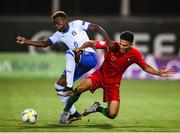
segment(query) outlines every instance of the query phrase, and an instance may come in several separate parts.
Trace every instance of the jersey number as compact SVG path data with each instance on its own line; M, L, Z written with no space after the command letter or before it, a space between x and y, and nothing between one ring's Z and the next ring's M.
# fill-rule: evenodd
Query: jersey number
M74 45L75 46L73 47L78 48L78 44L75 40Z

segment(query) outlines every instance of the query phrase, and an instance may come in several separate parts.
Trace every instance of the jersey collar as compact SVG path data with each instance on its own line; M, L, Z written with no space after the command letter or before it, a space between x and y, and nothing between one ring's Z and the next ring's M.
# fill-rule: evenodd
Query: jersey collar
M64 30L62 33L67 33L69 29L69 23L68 25Z

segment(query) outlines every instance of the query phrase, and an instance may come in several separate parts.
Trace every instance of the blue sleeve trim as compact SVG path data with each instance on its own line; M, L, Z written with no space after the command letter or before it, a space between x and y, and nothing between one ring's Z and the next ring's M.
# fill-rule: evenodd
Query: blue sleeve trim
M67 50L65 54L69 54L73 56L74 57L75 57L74 52L71 50Z
M54 45L56 45L51 41L53 40L49 39L47 40L49 44Z

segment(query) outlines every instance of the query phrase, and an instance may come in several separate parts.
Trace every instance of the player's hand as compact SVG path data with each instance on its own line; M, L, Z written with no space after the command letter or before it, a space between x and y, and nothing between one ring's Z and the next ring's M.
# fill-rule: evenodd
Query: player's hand
M83 52L83 49L79 48L75 48L74 50L76 53Z
M113 45L112 41L109 41L108 44L109 47L113 47Z
M112 46L114 46L112 42L113 41L108 41L108 46L107 46L109 51L112 50L112 52L114 47Z
M16 39L16 41L17 43L22 45L25 44L26 38L22 37L23 36L18 36Z
M160 71L160 76L163 77L172 77L174 73L174 70L172 69L168 69L162 68Z

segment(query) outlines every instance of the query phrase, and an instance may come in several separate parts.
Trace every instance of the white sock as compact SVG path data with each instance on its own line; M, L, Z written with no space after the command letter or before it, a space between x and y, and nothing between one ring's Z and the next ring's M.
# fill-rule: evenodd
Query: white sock
M73 87L73 81L75 68L76 63L75 65L75 59L74 58L75 56L73 51L72 50L68 50L66 53L66 77L67 87L71 87L69 88Z
M70 97L70 96L65 97L63 96L60 97L61 100L64 104L65 107L67 103ZM72 105L72 106L69 110L70 115L71 114L74 114L76 111L76 109L74 105Z
M65 107L68 101L69 97L68 95L68 97L60 96L60 99L63 103ZM55 85L55 89L58 93L58 91L62 91L64 88L65 87L58 85L56 82ZM74 105L69 109L69 113L72 114L74 114L76 111L76 109Z

